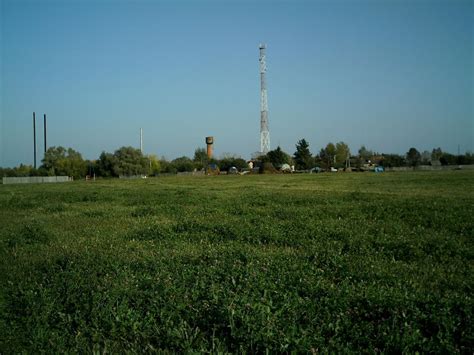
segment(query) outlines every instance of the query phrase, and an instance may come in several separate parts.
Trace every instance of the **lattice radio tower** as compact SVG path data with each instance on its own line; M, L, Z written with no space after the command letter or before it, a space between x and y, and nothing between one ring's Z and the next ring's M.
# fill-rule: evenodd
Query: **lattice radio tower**
M261 109L260 132L260 152L264 154L268 153L270 150L270 136L268 122L268 109L267 98L266 79L265 75L266 71L265 52L266 46L265 44L259 44L260 55L259 59L260 65L261 95Z

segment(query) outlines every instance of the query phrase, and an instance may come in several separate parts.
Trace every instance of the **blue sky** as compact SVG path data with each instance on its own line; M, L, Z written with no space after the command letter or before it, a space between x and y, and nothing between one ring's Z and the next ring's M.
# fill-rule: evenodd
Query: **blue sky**
M379 1L137 1L88 0L52 1L1 0L1 46L0 110L1 118L1 166L33 163L32 112L37 113L38 151L42 152L42 117L45 112L48 118L48 144L75 148L87 159L96 159L102 151L112 152L123 145L139 147L139 129L144 128L144 153L173 158L184 155L192 157L195 149L204 146L204 136L215 136L215 154L235 153L246 158L259 149L259 86L258 43L267 43L267 78L271 144L293 154L297 140L306 137L314 154L329 142L346 141L354 153L362 145L379 152L405 153L412 145L421 151L438 147L454 153L474 150L474 77L474 6L472 1L383 0Z

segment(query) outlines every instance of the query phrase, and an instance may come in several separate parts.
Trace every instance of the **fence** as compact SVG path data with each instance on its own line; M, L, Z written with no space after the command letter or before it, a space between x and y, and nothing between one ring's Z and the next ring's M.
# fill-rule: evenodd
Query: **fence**
M72 179L67 176L39 176L35 177L3 177L2 181L4 185L5 184L20 184L41 183L50 183L65 182L72 181Z

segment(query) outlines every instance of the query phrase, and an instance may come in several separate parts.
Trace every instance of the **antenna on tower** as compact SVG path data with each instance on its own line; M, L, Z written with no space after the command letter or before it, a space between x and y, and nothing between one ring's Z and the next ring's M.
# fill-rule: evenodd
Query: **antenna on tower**
M261 92L261 107L260 130L260 152L264 154L268 153L270 150L270 136L268 122L268 108L267 99L266 78L265 76L266 72L266 67L265 54L266 44L259 44L260 55L259 59L260 65L260 70Z

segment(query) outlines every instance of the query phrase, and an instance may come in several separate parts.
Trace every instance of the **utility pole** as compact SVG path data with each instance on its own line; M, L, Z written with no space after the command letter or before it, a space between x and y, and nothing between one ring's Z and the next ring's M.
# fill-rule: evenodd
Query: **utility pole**
M33 112L33 136L34 154L34 169L36 169L36 125L35 112Z
M143 131L141 127L140 129L140 150L143 155Z
M44 153L46 153L47 149L47 135L46 131L47 133L46 118L46 114L44 114Z

